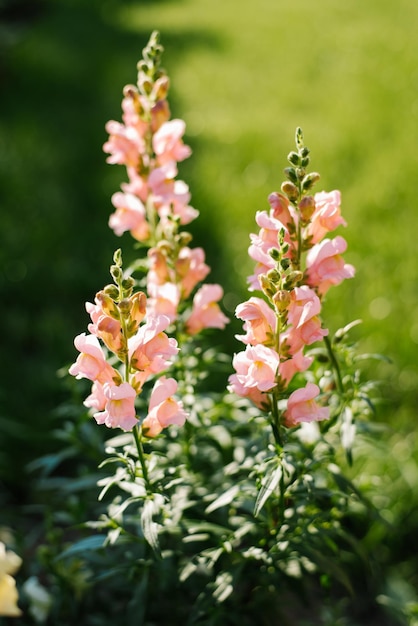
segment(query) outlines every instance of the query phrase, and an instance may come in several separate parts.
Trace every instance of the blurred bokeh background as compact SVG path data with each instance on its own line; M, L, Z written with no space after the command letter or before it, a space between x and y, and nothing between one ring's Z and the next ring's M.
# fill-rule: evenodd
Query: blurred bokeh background
M85 330L87 318L83 305L108 281L108 270L115 247L131 247L129 236L118 240L106 225L112 209L110 197L125 177L122 168L106 165L103 150L106 120L119 118L123 85L135 82L137 62L152 30L159 29L165 50L164 65L171 78L171 115L185 119L193 157L180 165L180 175L190 186L193 204L201 215L191 227L195 245L204 245L212 270L211 279L225 286L225 309L232 315L236 304L246 297L246 276L252 271L247 249L256 211L267 208L267 195L280 187L287 154L293 147L295 127L302 126L314 169L322 174L318 190L341 189L347 228L341 233L348 241L347 261L357 266L357 277L329 293L324 322L333 330L359 317L364 322L355 331L363 349L386 355L392 362L371 365L370 375L382 380L383 401L376 418L386 425L393 442L393 459L384 458L388 509L395 506L399 533L391 548L393 554L416 553L418 486L416 427L418 399L418 264L416 258L418 230L417 176L418 92L418 4L413 0L386 2L379 0L263 0L239 3L221 0L1 0L0 5L0 205L1 215L0 278L1 299L0 448L1 509L30 502L31 479L26 465L55 446L50 434L57 426L57 408L69 392L58 373L74 360L73 336ZM233 323L220 341L231 354L235 348ZM416 583L415 561L405 572Z

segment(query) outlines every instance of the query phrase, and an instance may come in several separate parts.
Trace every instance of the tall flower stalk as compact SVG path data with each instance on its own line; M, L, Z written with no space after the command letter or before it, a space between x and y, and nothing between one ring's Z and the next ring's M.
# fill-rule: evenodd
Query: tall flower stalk
M269 197L270 211L257 211L256 221L260 229L258 234L252 234L249 255L256 262L254 274L248 278L250 291L261 292L260 296L254 296L237 307L236 316L243 321L245 334L236 337L247 346L244 350L234 355L233 362L235 372L229 378L229 390L250 400L268 414L276 443L281 450L283 443L283 429L296 427L303 422L328 420L330 413L329 407L321 404L319 386L309 380L302 386L299 374L308 371L314 359L307 352L308 347L324 340L331 355L340 391L342 383L337 362L321 318L322 302L329 288L354 275L354 267L343 260L342 254L346 249L346 241L338 235L332 239L327 234L346 224L340 213L340 191L312 193L313 187L319 179L319 173L307 171L310 160L308 148L304 144L302 131L299 127L296 131L296 149L288 155L289 166L285 170L286 180L282 183L280 192L272 192Z
M129 267L123 268L121 249L115 252L110 272L113 282L97 292L94 302L85 304L91 319L87 332L76 336L75 345L80 354L68 371L75 377L89 379L92 383L91 392L84 403L90 410L97 423L133 433L139 463L138 467L148 493L153 493L144 445L170 425L183 426L189 415L178 395L178 381L170 373L183 345L207 328L223 328L228 321L219 305L224 290L217 284L201 284L210 272L203 248L191 248L192 235L183 228L198 216L198 211L190 205L190 192L185 182L177 178L178 163L190 156L192 150L184 142L185 122L179 119L172 119L168 102L169 79L161 64L162 49L158 33L153 32L137 67L137 84L124 86L122 103L122 122L109 121L106 126L109 136L103 147L109 163L122 165L126 168L127 180L111 198L115 211L110 215L109 225L118 237L129 232L138 248L138 257Z

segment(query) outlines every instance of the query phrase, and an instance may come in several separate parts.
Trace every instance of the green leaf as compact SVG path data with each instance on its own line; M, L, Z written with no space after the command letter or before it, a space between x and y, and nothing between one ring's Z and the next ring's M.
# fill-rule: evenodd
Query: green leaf
M217 603L221 603L225 601L229 597L233 591L233 584L232 586L233 579L232 575L228 572L221 572L217 577L215 583L216 587L213 593L213 596Z
M210 513L222 507L230 504L234 500L238 493L240 489L238 485L233 485L233 486L212 502L206 509L205 513Z
M56 560L66 558L72 556L78 555L87 551L96 550L103 547L105 542L107 538L107 535L102 534L98 535L93 535L93 536L84 538L73 544L67 549L62 552L57 558Z
M64 461L77 455L77 451L75 447L66 448L59 452L43 456L31 462L28 466L28 471L35 471L40 470L43 476L47 476L51 474L56 468L59 465Z
M158 536L158 524L153 521L154 505L154 501L149 499L145 501L141 515L141 525L144 537L155 553L159 558L161 555Z
M208 533L220 536L230 533L227 527L205 521L195 520L190 520L185 519L183 522L189 534Z
M281 464L277 466L272 468L264 477L262 481L261 487L259 492L257 498L255 505L254 512L255 517L258 516L265 503L275 490L281 479L282 475L282 468Z

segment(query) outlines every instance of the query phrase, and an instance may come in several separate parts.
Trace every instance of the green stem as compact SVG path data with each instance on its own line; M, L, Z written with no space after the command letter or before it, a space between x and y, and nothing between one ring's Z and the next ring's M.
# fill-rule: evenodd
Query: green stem
M282 462L281 474L279 484L279 505L280 525L282 526L284 521L285 507L285 500L284 496L285 494L284 473L283 464Z
M277 402L278 404L278 397L274 389L271 399L271 405L272 419L271 424L274 437L277 446L281 451L283 447L283 441L281 433L280 424L280 417Z
M299 217L297 229L297 265L296 269L299 270L301 265L302 251L302 236L301 219L299 214Z
M138 453L138 457L141 465L143 477L146 485L147 492L152 493L151 485L149 480L148 471L146 465L144 453L141 438L138 427L136 425L133 429L133 433Z
M344 392L344 385L342 379L339 365L336 357L332 348L332 346L328 336L324 336L324 340L328 353L336 378L337 386L340 393L343 394Z

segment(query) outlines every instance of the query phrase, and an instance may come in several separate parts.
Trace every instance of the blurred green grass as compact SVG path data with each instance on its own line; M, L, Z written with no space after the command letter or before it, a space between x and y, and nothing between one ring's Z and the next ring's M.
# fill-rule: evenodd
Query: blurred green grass
M357 332L362 348L387 355L394 362L371 367L371 374L384 378L386 404L378 416L395 429L414 430L418 390L418 296L415 242L418 230L415 186L418 164L415 141L418 113L418 44L415 32L418 19L418 5L412 0L381 4L381 0L340 2L336 0L263 0L239 3L217 0L120 1L45 0L31 3L20 0L2 4L0 78L3 90L0 105L0 162L2 247L0 253L3 330L1 376L1 426L17 447L17 465L33 456L34 446L47 447L51 411L65 396L55 372L74 360L73 335L83 331L87 320L83 306L106 281L113 250L120 245L130 249L130 238L117 239L107 227L111 196L125 176L121 168L106 165L101 146L106 138L104 126L108 118L120 119L121 92L125 83L136 81L136 63L152 29L159 29L165 49L164 63L172 80L171 101L173 116L184 117L194 154L179 172L191 187L193 205L200 210L200 218L192 227L196 245L204 245L212 269L211 280L224 284L226 308L232 316L236 304L246 297L246 276L253 271L247 253L250 232L255 231L254 211L267 208L267 195L280 186L287 153L292 148L295 126L303 127L313 166L323 176L317 189L341 189L348 228L341 233L349 241L347 260L357 266L357 277L329 293L324 321L334 330L356 318L364 320ZM239 326L233 321L228 332L218 340L230 352L237 348L233 336ZM10 473L8 454L4 452L1 465ZM28 428L36 439L28 442Z

